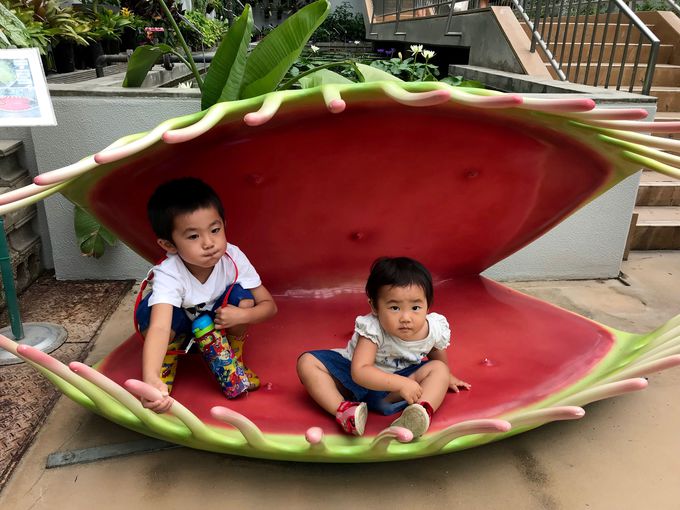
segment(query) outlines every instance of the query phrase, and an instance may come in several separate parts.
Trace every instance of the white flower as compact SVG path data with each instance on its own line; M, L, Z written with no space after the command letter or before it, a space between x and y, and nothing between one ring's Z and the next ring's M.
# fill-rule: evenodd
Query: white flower
M317 53L318 52L320 48L314 45L311 45L311 50L313 53Z
M435 52L431 50L423 50L422 53L423 57L428 60L433 57L435 56Z
M419 45L411 45L410 47L410 51L415 55L422 52L423 50L423 45L421 44Z
M401 52L398 52L398 56L400 60L403 60L403 57Z
M360 44L360 41L359 40L355 40L354 43L356 45Z

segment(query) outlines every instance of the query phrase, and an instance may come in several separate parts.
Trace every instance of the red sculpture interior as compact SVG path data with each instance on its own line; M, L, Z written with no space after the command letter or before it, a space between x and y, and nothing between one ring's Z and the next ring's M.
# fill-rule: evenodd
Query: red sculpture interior
M224 123L192 141L176 145L159 144L140 157L104 166L83 178L93 184L86 200L99 218L135 250L151 261L161 256L146 218L145 204L154 187L166 180L187 175L201 177L218 191L226 207L228 240L244 250L276 298L280 313L269 321L252 327L245 349L246 362L270 385L233 402L223 398L199 358L189 355L181 359L173 395L208 423L210 406L226 405L247 416L266 432L303 433L309 426L322 425L328 434L337 431L332 419L310 401L295 375L295 360L303 350L344 346L351 335L355 317L369 312L362 290L371 262L380 255L408 255L425 263L436 280L434 311L444 314L452 324L453 342L448 354L454 373L472 384L472 391L449 395L430 430L437 430L467 418L494 417L544 398L579 380L612 348L613 335L589 320L528 297L479 276L480 272L537 238L598 192L612 173L607 161L574 139L518 117L448 105L420 109L391 103L353 103L340 115L330 115L321 105L282 111L266 125L254 129L239 122ZM133 337L108 357L100 369L118 382L141 375L141 340ZM376 433L394 418L375 415L369 419L368 433Z

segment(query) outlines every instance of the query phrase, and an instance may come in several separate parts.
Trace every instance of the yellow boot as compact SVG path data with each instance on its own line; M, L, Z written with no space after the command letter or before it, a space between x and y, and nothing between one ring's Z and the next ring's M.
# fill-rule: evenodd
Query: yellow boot
M239 337L232 335L227 335L227 339L233 351L235 359L240 362L249 381L250 385L248 389L250 391L257 390L260 386L260 380L256 373L249 369L243 361L243 345L247 336L245 334Z
M166 384L168 388L168 393L171 393L173 386L177 368L178 358L178 354L166 353L162 363L160 377L162 382ZM170 341L168 345L167 351L175 351L180 350L184 341L184 335L180 335L179 337Z

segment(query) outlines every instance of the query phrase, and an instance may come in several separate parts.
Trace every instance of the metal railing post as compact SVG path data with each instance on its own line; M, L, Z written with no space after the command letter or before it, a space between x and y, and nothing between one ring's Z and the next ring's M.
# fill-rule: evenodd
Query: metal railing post
M5 298L11 326L12 333L15 340L20 340L24 338L24 333L20 315L16 290L14 282L14 278L9 249L4 226L4 218L0 216L0 269L2 276Z

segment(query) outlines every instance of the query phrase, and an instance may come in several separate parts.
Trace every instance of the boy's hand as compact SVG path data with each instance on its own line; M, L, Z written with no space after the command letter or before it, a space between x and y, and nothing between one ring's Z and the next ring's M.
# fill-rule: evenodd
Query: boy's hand
M162 399L150 401L142 397L141 400L143 407L147 408L157 413L165 413L170 409L174 401L169 395L168 389L167 385L160 380L154 381L144 381L151 386L161 391Z
M457 378L457 377L450 373L449 390L457 393L460 392L460 389L470 390L471 386L470 384Z
M218 308L215 313L215 318L214 322L217 329L227 329L238 325L247 324L247 313L246 309L241 308L231 305L226 305L226 306Z
M417 403L422 395L422 388L419 383L412 379L403 376L403 381L401 386L399 390L399 395L406 401L410 404Z

